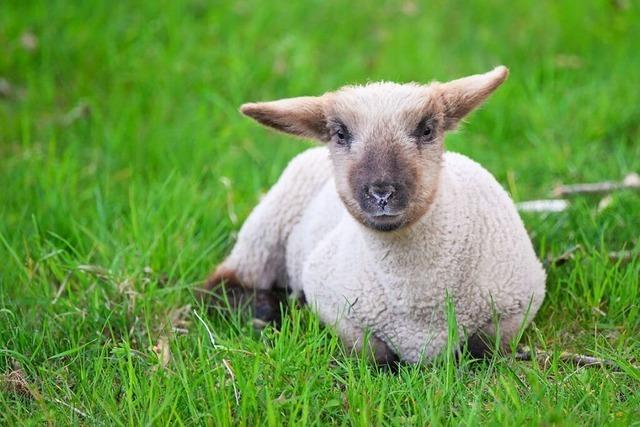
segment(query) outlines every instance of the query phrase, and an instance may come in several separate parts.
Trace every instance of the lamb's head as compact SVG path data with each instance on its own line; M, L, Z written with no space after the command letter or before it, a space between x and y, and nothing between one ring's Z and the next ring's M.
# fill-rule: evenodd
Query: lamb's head
M445 83L416 84L374 83L363 86L348 86L318 97L300 97L269 102L244 104L241 108L242 112L265 125L287 133L318 140L329 144L337 190L346 207L355 218L368 227L381 231L395 230L412 224L427 212L436 193L443 155L443 141L445 132L454 129L461 119L485 100L507 78L508 70L502 66L487 73L467 77Z

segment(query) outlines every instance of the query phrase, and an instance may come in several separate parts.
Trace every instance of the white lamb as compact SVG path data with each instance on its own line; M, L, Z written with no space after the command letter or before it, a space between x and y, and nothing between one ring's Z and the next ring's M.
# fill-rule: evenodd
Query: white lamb
M241 287L258 291L258 312L271 309L270 289L287 287L303 296L324 323L334 325L346 346L359 351L370 350L378 362L390 362L396 355L405 362L418 363L432 359L447 347L447 297L454 304L459 336L470 338L471 353L484 351L480 338L498 339L503 348L533 319L545 296L545 275L512 200L490 173L466 156L443 151L444 132L454 129L461 119L480 104L507 78L508 70L502 66L486 73L444 83L418 84L375 83L362 86L348 86L319 97L304 97L243 105L240 111L261 123L281 131L322 141L326 145L306 151L292 160L281 177L246 220L230 255L220 264L205 287L210 289ZM370 347L363 346L367 334Z

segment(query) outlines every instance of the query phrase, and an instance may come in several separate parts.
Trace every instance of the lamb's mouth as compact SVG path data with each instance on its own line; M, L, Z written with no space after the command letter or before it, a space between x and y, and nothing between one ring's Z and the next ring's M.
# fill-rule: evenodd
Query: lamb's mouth
M370 214L368 214L372 217L377 219L379 218L386 219L391 218L395 218L399 217L403 213L399 212L395 212L381 211L382 212L378 212Z
M400 228L404 225L403 217L402 213L377 213L375 214L369 214L366 216L365 225L375 230L384 232L396 230Z

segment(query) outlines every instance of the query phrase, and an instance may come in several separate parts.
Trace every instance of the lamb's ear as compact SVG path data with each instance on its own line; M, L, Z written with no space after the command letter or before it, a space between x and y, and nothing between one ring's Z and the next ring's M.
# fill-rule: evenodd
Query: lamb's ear
M291 134L306 138L311 138L326 142L329 138L324 110L324 103L325 101L323 97L297 97L268 102L252 103L243 104L240 108L241 112L262 124L282 132Z
M445 126L447 130L455 129L459 121L465 116L483 103L486 99L501 83L505 81L509 73L508 69L504 66L498 66L491 71L483 74L474 75L451 81L440 85L444 102Z

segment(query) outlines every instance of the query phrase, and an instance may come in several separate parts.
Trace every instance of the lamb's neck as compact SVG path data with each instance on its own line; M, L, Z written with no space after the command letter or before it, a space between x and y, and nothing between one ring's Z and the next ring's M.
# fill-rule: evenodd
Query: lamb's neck
M415 223L398 231L388 232L380 232L369 229L364 226L360 226L364 248L368 255L374 259L381 260L388 260L396 265L415 262L413 254L418 254L423 258L428 256L437 257L439 252L454 239L459 238L453 234L462 232L454 218L465 213L459 211L464 207L453 202L458 195L454 187L449 185L447 177L442 177L441 181L431 205L426 213Z

